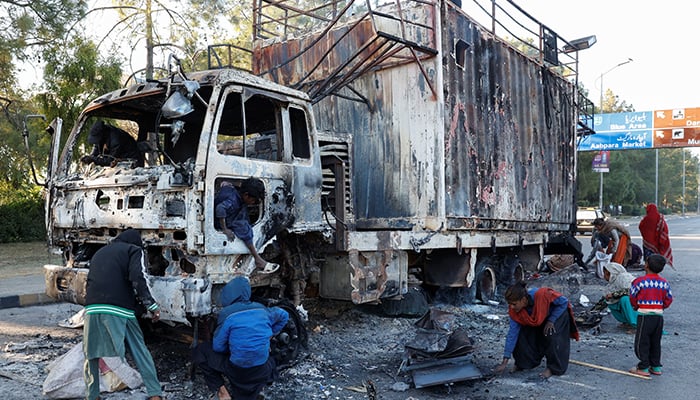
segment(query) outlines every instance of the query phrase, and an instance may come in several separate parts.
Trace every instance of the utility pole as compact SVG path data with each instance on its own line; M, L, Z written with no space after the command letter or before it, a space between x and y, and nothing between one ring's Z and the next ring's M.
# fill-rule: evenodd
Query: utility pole
M683 158L682 165L682 216L685 216L686 202L686 176L685 178L686 173L685 160L686 162L685 152L685 148L682 148L682 154Z
M658 207L659 206L658 197L658 188L659 168L659 150L657 147L655 150L656 159L655 162L655 203Z
M629 63L633 61L633 59L629 58L627 60L619 63L612 67L606 71L600 74L599 78L600 82L600 92L599 113L602 113L603 111L604 91L603 93L604 86L603 83L603 77L610 72L619 67ZM599 193L599 208L603 210L603 182L604 180L603 173L601 170L600 174Z

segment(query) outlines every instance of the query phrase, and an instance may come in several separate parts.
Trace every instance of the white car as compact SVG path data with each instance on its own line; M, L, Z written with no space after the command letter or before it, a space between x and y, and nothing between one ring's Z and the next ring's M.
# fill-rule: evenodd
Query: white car
M604 212L597 208L579 208L576 215L577 233L592 233L593 229L593 221L598 218L605 219L607 218Z

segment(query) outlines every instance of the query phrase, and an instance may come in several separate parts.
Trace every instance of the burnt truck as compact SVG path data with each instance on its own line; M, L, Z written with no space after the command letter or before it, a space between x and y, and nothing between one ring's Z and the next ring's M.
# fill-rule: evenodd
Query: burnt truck
M370 303L402 298L412 287L461 288L471 297L485 301L498 296L500 287L539 269L548 252L580 254L580 245L575 239L576 142L586 125L576 78L578 49L508 1L502 3L522 13L518 24L529 20L535 39L517 44L498 35L495 1L479 9L491 22L480 22L456 2L446 0L374 2L332 1L303 11L291 2L257 0L253 6L254 24L248 69L235 67L237 46L209 46L207 70L190 72L173 56L168 78L139 82L93 99L78 117L71 132L63 137L60 119L51 124L52 143L46 174L46 223L50 248L63 255L63 265L45 265L46 292L56 299L81 304L84 300L89 261L94 252L128 227L142 232L151 288L162 309L161 320L187 324L214 311L218 290L235 275L247 275L256 291L269 298L287 298L297 306L310 296ZM262 257L281 266L274 273L260 273L242 240L231 240L214 226L214 198L223 181L238 185L250 176L260 179L265 185L265 199L249 210L255 245ZM91 126L101 120L130 134L138 143L142 159L117 159L105 166L80 161L91 150L85 139Z

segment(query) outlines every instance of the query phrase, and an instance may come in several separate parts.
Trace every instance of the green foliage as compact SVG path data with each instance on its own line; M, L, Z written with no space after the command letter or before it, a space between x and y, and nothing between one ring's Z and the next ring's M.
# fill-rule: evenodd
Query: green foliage
M0 0L0 105L2 112L0 119L0 172L0 198L5 198L8 191L26 195L34 189L22 134L25 116L43 112L31 94L17 87L17 77L22 68L40 68L45 50L50 48L59 49L63 47L63 37L72 25L84 15L85 2L81 0L37 0L29 2L19 2L8 0ZM47 138L28 137L33 159L46 160ZM45 126L30 124L32 128L42 131Z
M37 0L22 2L10 0L0 0L0 96L7 95L14 92L12 88L16 82L16 74L19 62L33 61L40 62L39 51L45 46L60 40L72 23L82 18L85 11L85 2L81 0Z
M636 150L610 151L610 173L603 173L603 206L607 208L609 204L622 205L624 213L630 215L644 215L645 204L656 202L656 149ZM658 149L659 156L658 179L658 207L669 213L678 213L689 210L695 210L698 203L698 158L686 149L674 148ZM579 206L599 205L600 187L600 173L592 172L592 161L596 152L579 152L577 202ZM685 151L685 176L683 172L683 155ZM685 197L683 191L685 185Z
M3 114L0 118L0 191L9 188L13 191L19 191L30 190L33 186L33 179L23 135L25 116L40 113L34 102L22 100L25 95L22 91L11 88L12 92L10 97L16 100L8 99L3 106ZM47 140L42 141L34 135L30 135L26 139L30 145L32 157L41 160L45 160L48 147ZM46 126L45 122L38 119L27 119L27 129L36 132L42 132Z
M67 44L59 48L49 48L45 52L46 65L44 71L44 92L36 97L44 113L49 121L58 116L64 119L64 131L68 132L82 109L94 98L101 94L120 88L121 62L116 56L110 55L103 57L98 53L96 44L79 36L73 36Z
M602 113L610 113L633 112L635 107L631 104L629 104L624 100L620 100L619 96L615 95L611 89L606 89L603 97L602 110L598 110L597 112Z
M197 17L189 23L192 28L192 35L184 37L184 42L192 61L191 67L193 70L204 69L208 67L207 58L204 49L207 45L218 44L230 44L234 48L252 49L253 25L252 7L250 2L241 0L229 1L191 0L191 6L196 12ZM232 65L245 70L250 70L252 61L249 53L233 50L232 55Z
M46 234L44 220L44 202L38 190L21 192L13 191L5 187L0 187L0 243L19 242L45 240Z

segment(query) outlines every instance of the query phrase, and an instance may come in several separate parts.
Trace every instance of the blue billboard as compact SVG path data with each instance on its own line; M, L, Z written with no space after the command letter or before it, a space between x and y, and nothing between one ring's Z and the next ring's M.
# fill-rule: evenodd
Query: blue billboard
M594 117L594 126L595 134L586 136L579 139L577 146L578 151L624 150L637 149L647 149L653 147L653 111L639 112L596 114Z

